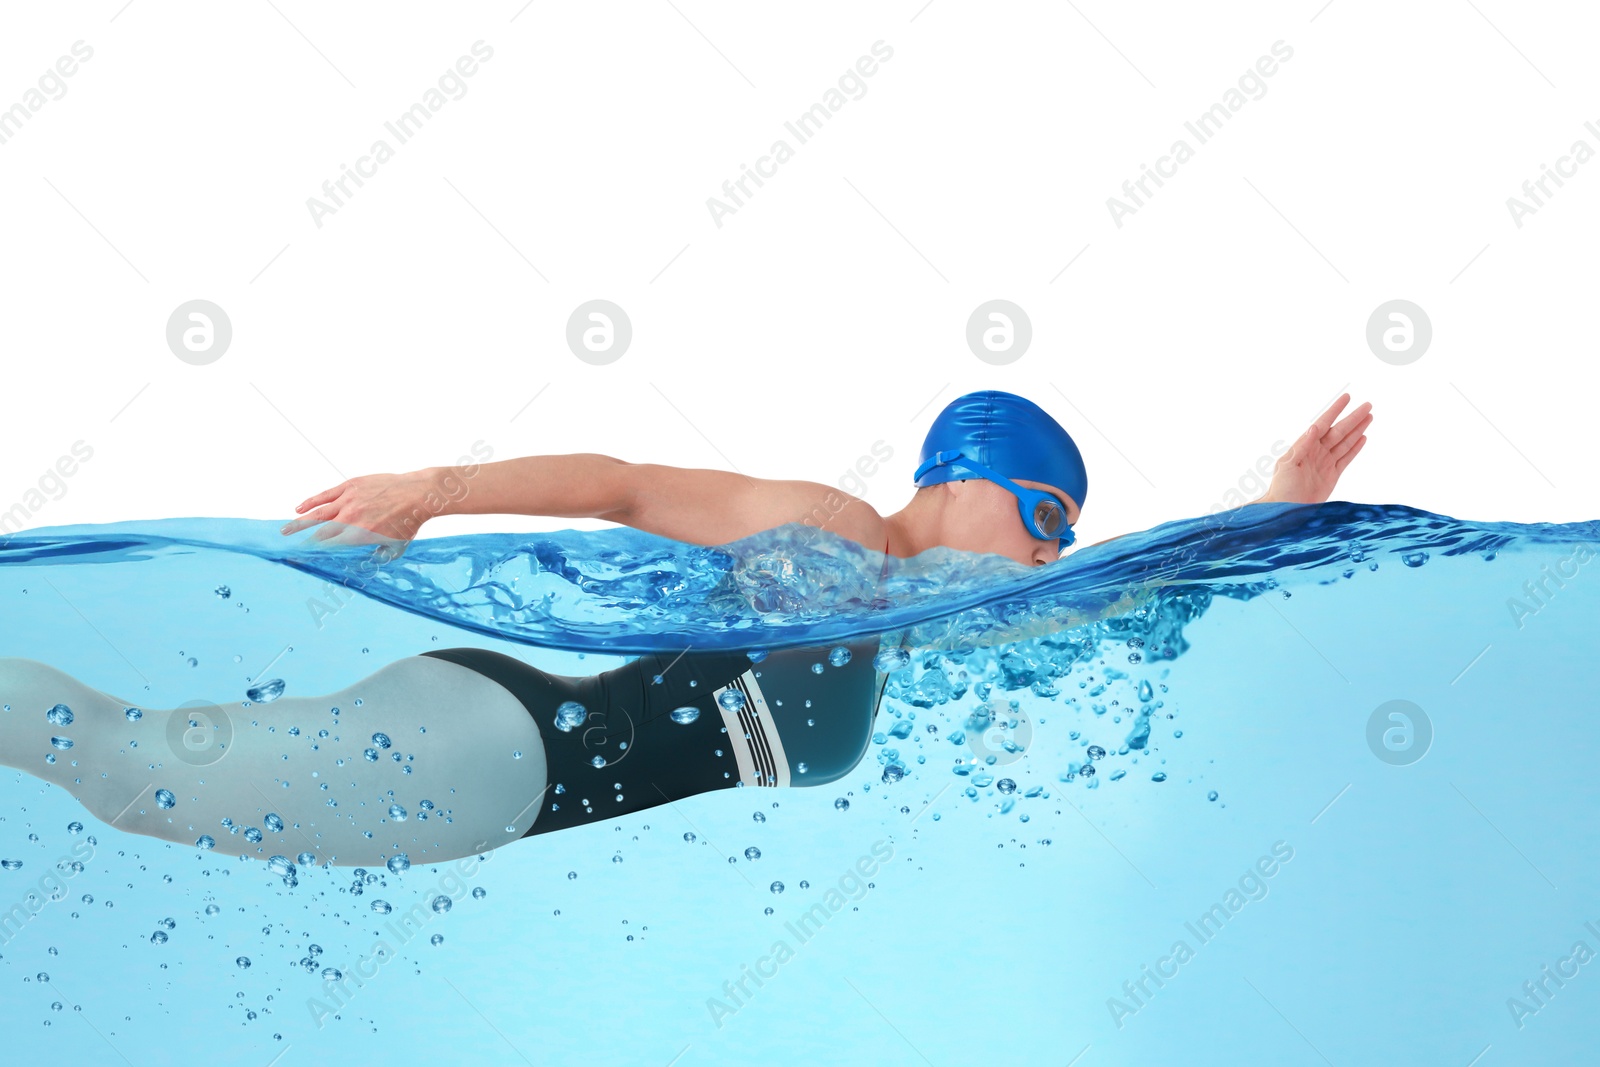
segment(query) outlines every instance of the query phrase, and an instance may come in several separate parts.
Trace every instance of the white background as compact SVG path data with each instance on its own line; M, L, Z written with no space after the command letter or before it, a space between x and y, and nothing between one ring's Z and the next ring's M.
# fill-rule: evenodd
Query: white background
M598 5L213 3L9 4L0 20L0 108L14 104L79 39L95 54L0 150L4 383L0 508L11 507L78 438L95 452L31 526L193 515L286 518L300 499L349 475L450 463L481 438L497 456L575 452L834 483L881 437L895 453L863 495L885 514L907 502L922 436L938 407L965 390L993 387L1027 394L1074 432L1092 476L1080 543L1207 511L1278 440L1291 440L1342 387L1376 406L1371 438L1335 497L1408 504L1460 517L1524 521L1589 519L1598 511L1590 464L1592 251L1600 162L1589 163L1519 229L1505 201L1566 151L1600 112L1592 55L1595 16L1582 6L1470 2L1184 5L901 3L765 6L683 0ZM305 203L359 155L481 38L495 55L319 229ZM1433 346L1408 367L1381 363L1363 339L1371 310L1394 297L1416 301L1432 316ZM1033 346L1007 367L981 363L964 343L967 316L991 298L1015 300L1032 318ZM564 344L570 312L596 296L619 303L633 320L633 346L609 366L584 364ZM172 309L196 297L221 304L234 325L231 349L208 367L179 362L164 342ZM1207 144L1183 130L1281 39L1294 54ZM808 144L782 127L812 105L880 39L894 53ZM1119 229L1105 201L1182 136L1196 155ZM705 203L782 136L796 154L719 229ZM475 515L438 520L424 534L604 526L579 520Z

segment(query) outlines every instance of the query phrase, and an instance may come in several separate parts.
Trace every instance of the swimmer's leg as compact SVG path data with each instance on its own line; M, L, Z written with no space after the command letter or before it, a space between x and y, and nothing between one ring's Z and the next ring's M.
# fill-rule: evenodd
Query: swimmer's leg
M120 829L193 847L203 834L214 839L216 852L261 857L311 853L316 864L380 865L399 852L415 863L456 859L517 839L533 824L546 784L545 754L538 732L520 701L481 674L438 659L420 656L399 660L337 693L316 697L285 697L266 705L189 705L168 712L146 708L132 721L124 710L137 705L106 695L47 665L27 659L0 658L0 762L68 790L97 818ZM71 710L71 723L52 722L47 712L59 703ZM71 748L53 746L52 738L71 740ZM374 733L387 737L389 748L373 741Z

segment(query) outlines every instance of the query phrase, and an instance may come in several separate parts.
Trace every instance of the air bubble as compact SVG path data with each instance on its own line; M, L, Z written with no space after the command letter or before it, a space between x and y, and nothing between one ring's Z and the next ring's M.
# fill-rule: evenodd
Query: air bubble
M285 690L285 683L282 678L270 680L259 685L248 688L245 695L248 700L254 703L269 703L279 698Z

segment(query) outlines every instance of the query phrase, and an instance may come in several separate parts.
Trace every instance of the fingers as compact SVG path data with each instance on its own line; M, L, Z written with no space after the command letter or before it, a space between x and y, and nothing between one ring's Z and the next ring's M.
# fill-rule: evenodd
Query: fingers
M1326 433L1336 417L1348 402L1350 398L1349 393L1343 393L1313 422L1312 428L1315 432L1314 436L1319 438Z
M1371 420L1371 402L1364 402L1331 428L1325 436L1325 443L1331 446L1351 435L1360 432Z
M399 556L410 539L388 535L357 524L333 521L320 526L311 533L309 540L316 540L323 547L332 548L377 545L386 546L394 556Z
M1372 420L1372 415L1359 409L1330 430L1322 442L1331 452L1339 453L1341 444L1346 445L1364 432ZM1363 405L1364 409L1370 405Z
M331 535L323 540L324 545L329 548L340 547L356 547L367 543L371 533L360 527L346 524L338 524Z
M308 498L295 508L295 512L301 512L313 507L332 501L340 495L348 485L348 482L343 482L338 485L325 490Z
M1336 460L1342 457L1356 446L1357 442L1365 439L1365 434L1357 434L1347 438L1339 444L1327 450L1327 457L1331 460Z
M1335 461L1334 466L1336 475L1341 474L1351 461L1361 450L1367 440L1364 435L1355 439L1354 444L1351 448Z
M1302 454L1323 443L1323 439L1328 433L1333 420L1348 402L1350 398L1347 392L1337 398L1319 415L1296 441L1293 450Z
M334 518L338 513L338 506L334 504L327 504L310 513L287 522L281 529L282 534L289 535Z

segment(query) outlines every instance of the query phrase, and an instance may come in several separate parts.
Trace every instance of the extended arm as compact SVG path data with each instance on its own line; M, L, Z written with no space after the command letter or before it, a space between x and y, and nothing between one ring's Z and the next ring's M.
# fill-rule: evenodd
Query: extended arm
M1268 502L1321 503L1329 499L1341 474L1366 443L1365 431L1372 421L1370 402L1365 402L1335 425L1333 421L1349 401L1349 393L1344 393L1328 407L1278 460L1269 488L1262 497L1238 506ZM1117 538L1108 538L1094 544L1102 544Z
M585 453L524 457L483 464L429 468L404 474L378 474L355 478L308 498L295 509L299 516L282 527L286 535L323 523L312 537L335 544L412 540L424 521L443 514L517 514L594 518L619 523L675 540L702 545L724 544L789 522L809 524L878 548L884 538L882 517L863 500L815 482L759 479L725 471L632 463L604 455Z

